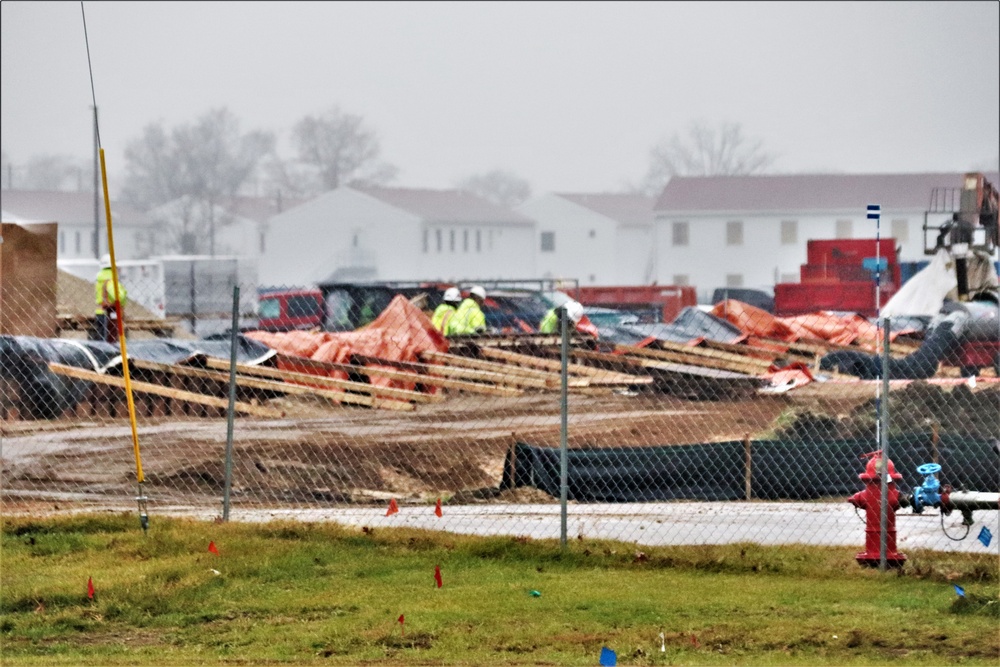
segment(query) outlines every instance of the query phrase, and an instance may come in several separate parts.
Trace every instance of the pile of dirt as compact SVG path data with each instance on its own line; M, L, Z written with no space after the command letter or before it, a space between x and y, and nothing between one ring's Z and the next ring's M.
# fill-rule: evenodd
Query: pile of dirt
M1000 387L994 386L975 392L964 384L948 388L921 381L910 384L902 389L889 392L888 405L889 436L932 432L936 429L939 434L978 438L1000 438ZM780 439L834 439L875 438L879 405L873 397L858 404L845 415L822 410L806 410L799 413L792 422L777 431L776 437Z

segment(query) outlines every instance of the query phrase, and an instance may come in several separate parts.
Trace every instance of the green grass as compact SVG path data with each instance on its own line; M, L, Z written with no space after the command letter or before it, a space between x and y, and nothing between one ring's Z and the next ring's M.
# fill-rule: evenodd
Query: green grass
M556 543L510 538L480 538L407 530L355 530L325 523L217 524L155 517L148 535L142 534L133 515L85 515L40 520L4 519L0 600L2 664L118 665L261 664L597 664L602 645L616 650L621 665L788 665L947 664L996 665L1000 655L997 563L982 556L914 552L902 573L882 573L857 566L853 549L752 546L638 548L626 544L575 539L564 553ZM87 577L93 577L97 599L87 600ZM434 586L434 565L442 567L443 588ZM957 598L952 583L964 586L967 598ZM215 541L222 555L207 553L209 541Z

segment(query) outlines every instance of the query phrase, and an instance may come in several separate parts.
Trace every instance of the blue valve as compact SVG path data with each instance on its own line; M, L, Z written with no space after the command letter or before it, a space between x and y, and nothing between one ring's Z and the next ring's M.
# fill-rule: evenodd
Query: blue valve
M921 514L925 506L937 506L941 503L940 488L940 481L934 476L941 471L941 466L936 463L926 463L917 468L918 474L923 475L924 479L921 486L915 488L912 495L912 506L915 514Z

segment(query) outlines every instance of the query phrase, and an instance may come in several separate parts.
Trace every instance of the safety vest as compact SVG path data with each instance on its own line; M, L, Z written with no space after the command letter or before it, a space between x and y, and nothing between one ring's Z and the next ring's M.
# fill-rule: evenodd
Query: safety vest
M106 310L114 310L115 298L115 291L112 270L108 267L100 270L97 276L95 286L95 314L100 315L105 314ZM127 292L123 284L119 281L118 288L119 299L123 309L127 302Z
M432 316L432 324L437 330L443 333L445 332L447 324L457 310L452 304L445 302L437 307Z
M539 333L556 333L559 327L559 320L556 308L552 308L544 316L539 325Z
M471 298L466 298L460 305L453 316L449 319L445 333L446 336L480 333L485 330L485 316L477 302Z

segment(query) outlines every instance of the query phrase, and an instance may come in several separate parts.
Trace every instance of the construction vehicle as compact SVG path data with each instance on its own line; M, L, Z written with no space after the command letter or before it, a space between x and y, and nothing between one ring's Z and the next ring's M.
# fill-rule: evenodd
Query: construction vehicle
M936 188L932 189L930 205L924 215L924 253L933 256L944 249L951 255L955 272L958 304L946 304L946 308L961 308L970 313L976 326L970 328L958 350L946 363L960 367L963 376L977 375L981 368L991 366L1000 378L1000 298L995 267L1000 246L1000 228L997 223L1000 206L1000 193L980 172L965 173L962 188ZM976 271L975 283L970 268L974 265L987 269ZM947 216L944 222L939 221L942 215Z
M935 255L941 247L947 249L953 258L956 272L958 300L964 302L977 297L975 286L969 287L969 259L972 254L979 253L995 261L1000 240L1000 229L998 225L998 209L1000 205L1000 195L994 185L987 181L982 173L971 172L964 174L962 188L937 187L932 190L930 205L924 216L924 251L926 255ZM932 223L932 217L948 215L944 222ZM997 287L994 283L991 290L992 300L996 300ZM936 232L934 243L930 244L931 234Z

